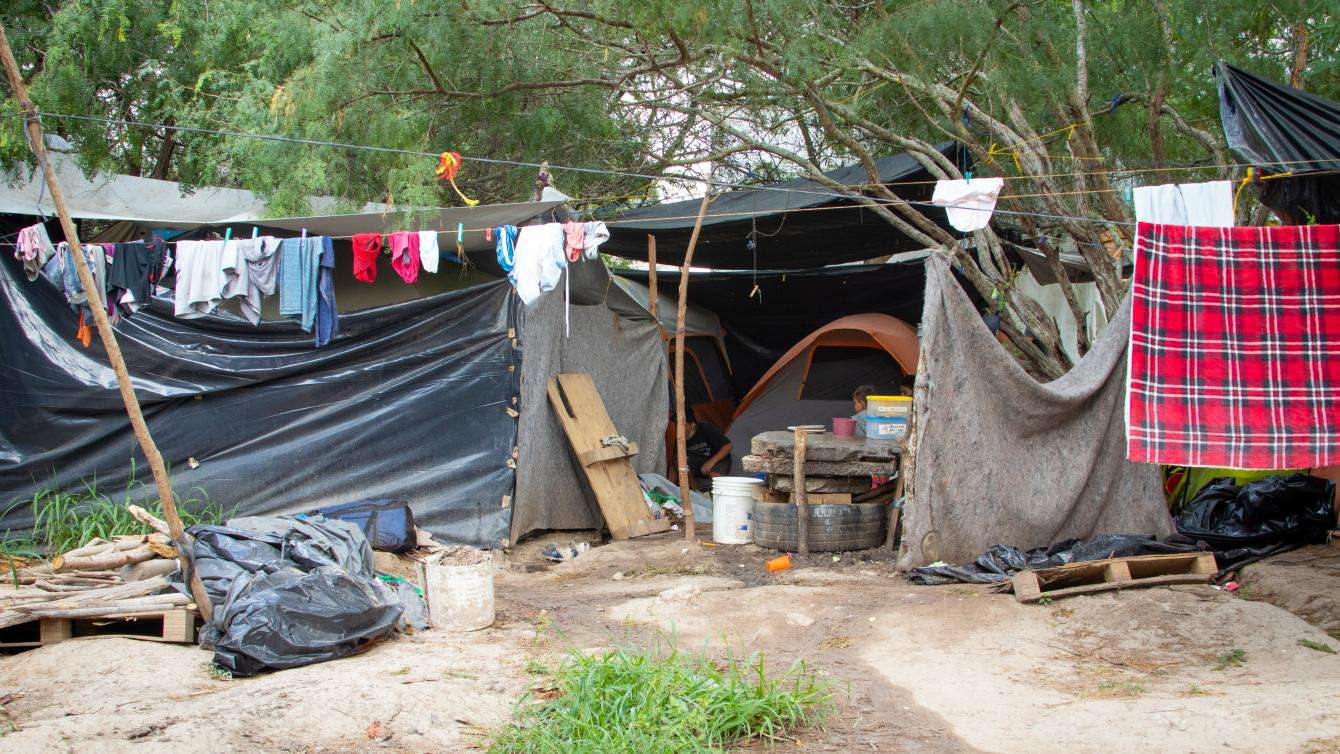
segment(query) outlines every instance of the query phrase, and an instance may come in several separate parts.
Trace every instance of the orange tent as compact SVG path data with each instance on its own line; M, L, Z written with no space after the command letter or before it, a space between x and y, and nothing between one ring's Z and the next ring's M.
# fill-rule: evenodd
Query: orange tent
M835 347L881 349L888 353L906 374L915 374L919 353L919 343L915 329L903 321L885 314L869 313L842 317L814 331L790 349L765 373L740 402L733 418L738 418L781 371L795 360L803 357L802 389L809 376L816 350L822 347Z
M726 432L732 442L732 459L735 472L740 471L740 459L748 454L752 437L762 431L779 430L798 424L829 424L833 418L849 416L853 413L851 394L860 385L873 385L878 392L895 394L900 384L916 370L919 348L915 329L905 322L885 314L868 313L840 318L814 331L791 348L771 367L740 401Z

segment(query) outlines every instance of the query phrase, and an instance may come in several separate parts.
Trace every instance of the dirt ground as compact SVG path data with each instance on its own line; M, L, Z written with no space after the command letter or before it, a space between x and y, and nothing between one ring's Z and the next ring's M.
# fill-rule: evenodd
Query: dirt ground
M822 728L799 732L791 741L748 744L749 752L961 751L1099 752L1135 750L1340 752L1340 657L1299 643L1340 648L1340 641L1248 590L1249 600L1204 586L1136 590L1030 605L968 586L920 587L905 583L886 558L858 554L813 557L790 571L768 575L762 563L774 554L752 546L689 547L674 534L602 546L556 567L541 566L538 553L549 542L574 540L570 534L526 543L510 553L497 578L498 622L493 628L465 635L430 631L386 641L357 657L248 679L211 678L208 653L193 647L116 638L79 639L0 659L0 696L22 694L5 707L11 731L0 740L4 752L211 752L240 750L299 752L452 752L476 750L505 722L516 699L540 680L526 671L573 648L592 649L618 642L673 642L683 649L746 657L760 652L773 669L802 659L829 675L839 687L838 710Z

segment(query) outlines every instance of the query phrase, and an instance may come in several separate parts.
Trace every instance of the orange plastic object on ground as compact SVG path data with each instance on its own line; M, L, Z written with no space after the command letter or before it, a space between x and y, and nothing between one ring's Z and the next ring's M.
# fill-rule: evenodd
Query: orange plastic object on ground
M769 572L777 572L789 569L791 565L790 554L786 554L768 561L766 565Z

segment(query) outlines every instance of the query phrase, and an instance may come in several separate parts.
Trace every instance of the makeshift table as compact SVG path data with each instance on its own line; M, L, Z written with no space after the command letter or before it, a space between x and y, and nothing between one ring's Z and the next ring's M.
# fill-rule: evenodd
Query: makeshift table
M896 497L894 477L899 473L900 447L899 442L840 437L825 433L806 434L802 470L796 475L795 451L796 441L793 432L774 431L758 434L751 439L751 453L741 460L746 472L765 474L765 484L755 487L754 533L757 545L791 550L800 540L800 507L795 495L797 480L804 486L808 522L805 531L808 549L816 551L863 549L884 543L888 517L884 507ZM891 477L890 481L872 490L871 477Z

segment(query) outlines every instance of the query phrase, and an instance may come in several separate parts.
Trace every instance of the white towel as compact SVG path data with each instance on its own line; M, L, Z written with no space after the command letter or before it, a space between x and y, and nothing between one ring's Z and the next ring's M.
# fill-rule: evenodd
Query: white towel
M986 227L993 213L997 199L1003 186L1003 177L988 177L969 180L938 180L932 198L932 203L946 208L947 219L951 226L962 232L972 232Z
M1132 193L1137 221L1161 224L1218 227L1231 227L1235 225L1233 206L1233 181L1212 181L1192 184L1167 184L1135 188Z
M419 243L420 263L423 270L430 273L437 273L439 268L439 261L440 255L438 243L438 233L434 231L419 231Z

